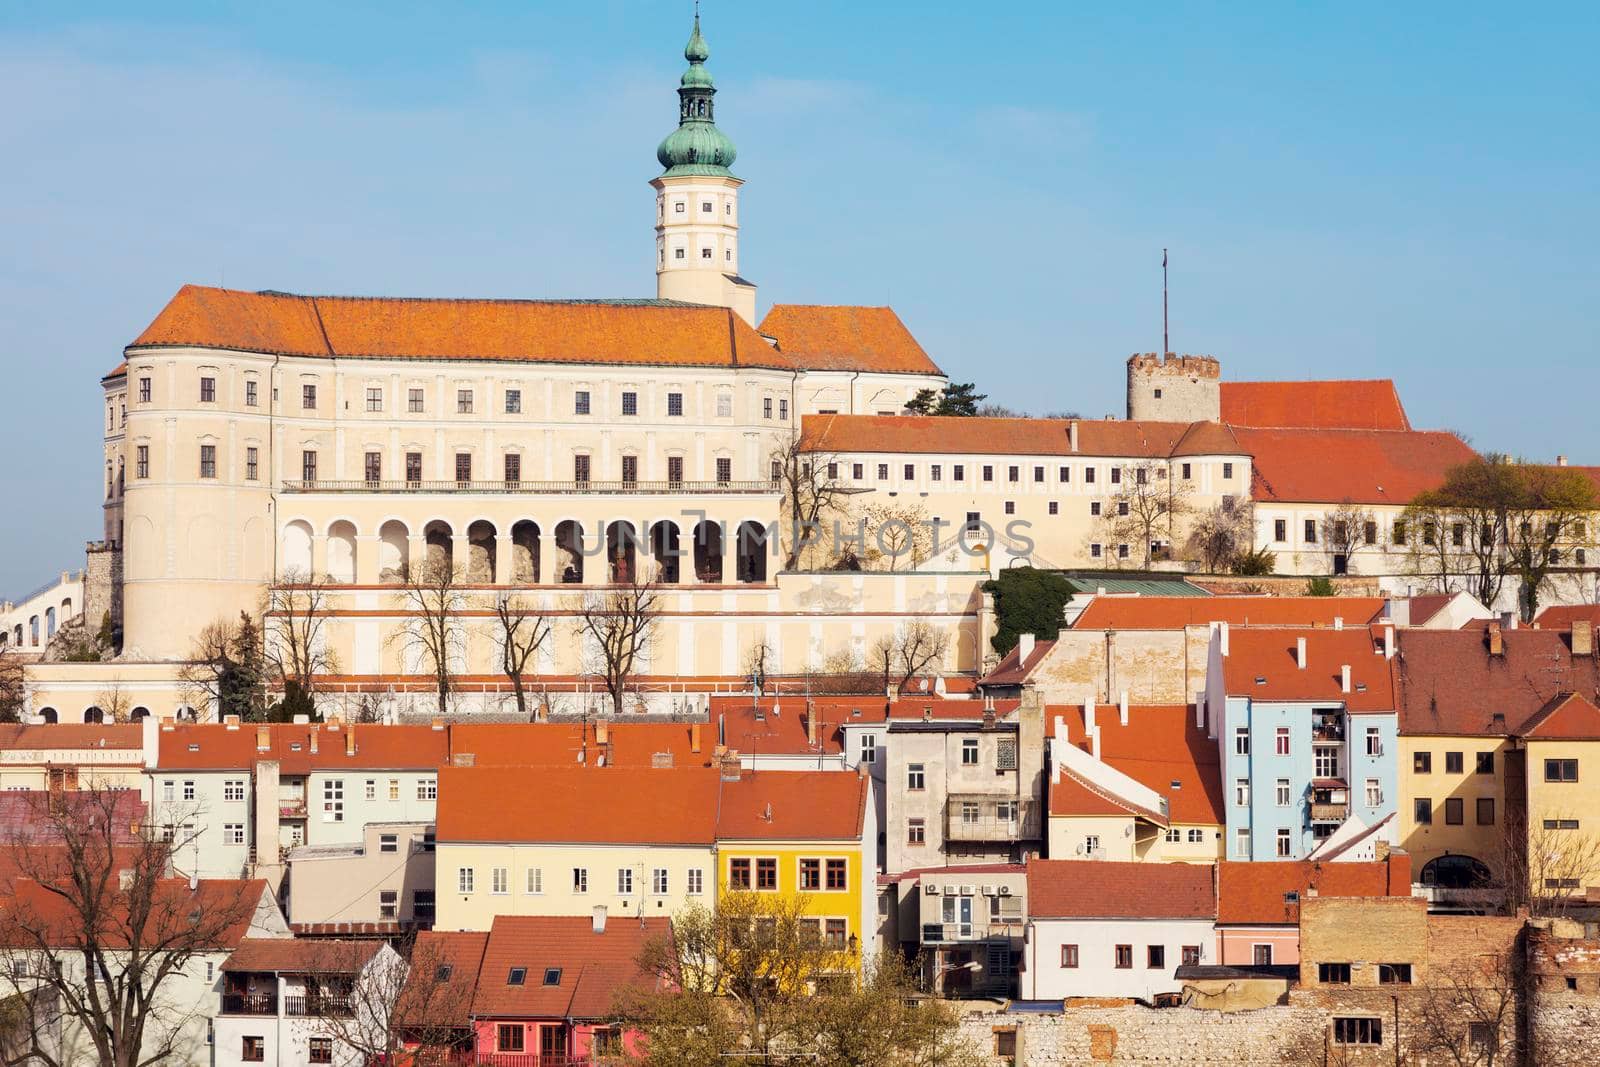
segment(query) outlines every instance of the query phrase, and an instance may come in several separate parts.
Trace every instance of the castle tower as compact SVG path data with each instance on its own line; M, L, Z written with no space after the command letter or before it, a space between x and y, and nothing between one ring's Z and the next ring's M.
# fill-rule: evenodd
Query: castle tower
M1131 420L1179 422L1220 421L1220 362L1208 356L1145 353L1132 355L1127 362L1127 417Z
M755 286L739 276L738 245L738 191L743 183L728 170L737 155L732 141L714 125L714 84L705 63L710 53L701 35L698 11L684 54L690 65L679 81L679 125L658 146L657 157L665 171L651 182L656 191L656 265L659 298L730 307L755 326Z

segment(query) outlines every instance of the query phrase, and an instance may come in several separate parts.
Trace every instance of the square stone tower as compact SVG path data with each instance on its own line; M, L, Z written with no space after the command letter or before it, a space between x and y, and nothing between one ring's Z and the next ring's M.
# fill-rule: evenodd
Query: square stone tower
M1127 362L1127 417L1131 420L1179 422L1220 421L1220 362L1211 356L1144 353L1131 356Z

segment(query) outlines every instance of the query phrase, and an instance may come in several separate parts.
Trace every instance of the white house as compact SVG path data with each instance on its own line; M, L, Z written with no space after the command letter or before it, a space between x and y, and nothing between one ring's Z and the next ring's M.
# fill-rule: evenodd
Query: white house
M1073 860L1033 860L1027 865L1028 918L1020 979L1020 998L1026 1000L1053 1000L1084 996L1137 998L1146 1001L1181 988L1174 976L1177 967L1209 962L1216 914L1215 867L1210 865Z

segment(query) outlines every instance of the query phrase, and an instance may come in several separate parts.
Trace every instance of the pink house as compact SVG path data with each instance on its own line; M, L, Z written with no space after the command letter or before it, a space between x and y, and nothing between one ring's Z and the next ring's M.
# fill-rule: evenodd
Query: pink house
M1411 877L1409 855L1394 850L1382 861L1297 861L1223 862L1218 865L1218 902L1216 927L1217 962L1223 966L1256 967L1299 964L1299 902L1308 895L1339 896L1410 896Z

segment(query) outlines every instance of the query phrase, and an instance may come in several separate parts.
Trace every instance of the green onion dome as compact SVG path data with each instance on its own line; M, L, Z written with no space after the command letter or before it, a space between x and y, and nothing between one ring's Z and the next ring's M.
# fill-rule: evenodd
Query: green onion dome
M712 76L704 65L710 53L701 33L697 12L691 36L683 52L690 65L679 81L680 111L679 126L662 141L657 150L657 158L667 175L703 174L710 175L727 175L737 153L733 143L714 123L714 86Z

